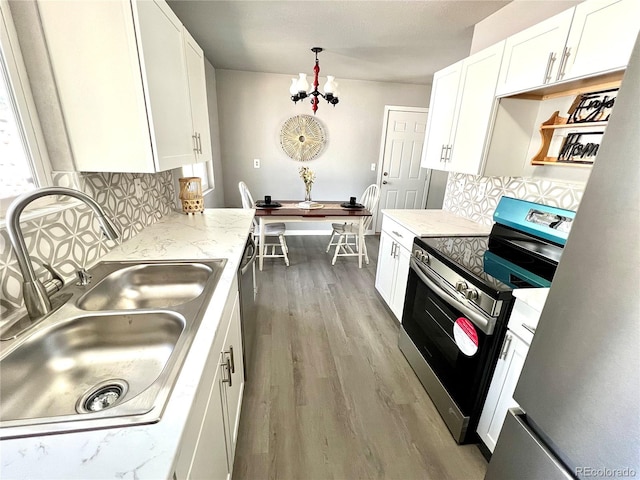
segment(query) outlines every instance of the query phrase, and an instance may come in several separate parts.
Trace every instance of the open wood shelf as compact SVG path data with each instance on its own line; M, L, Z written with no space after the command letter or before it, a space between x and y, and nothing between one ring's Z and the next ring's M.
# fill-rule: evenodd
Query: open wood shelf
M591 163L584 163L572 162L558 161L556 157L545 157L544 160L532 160L531 163L532 165L545 166L551 165L556 166L560 166L584 168L590 168L593 166L593 162Z
M572 128L595 127L603 127L607 125L608 121L600 121L596 122L572 123L570 124L566 123L549 125L543 125L540 127L543 131L549 129L549 130L565 128ZM563 118L562 116L557 118ZM567 121L566 117L564 120Z

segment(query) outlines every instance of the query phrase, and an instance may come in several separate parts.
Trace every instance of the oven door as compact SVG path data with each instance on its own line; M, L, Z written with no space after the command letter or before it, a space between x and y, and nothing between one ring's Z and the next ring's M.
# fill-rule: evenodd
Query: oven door
M410 268L402 322L402 326L407 338L401 339L400 346L458 442L464 442L466 427L475 427L486 393L486 387L495 365L496 337L493 333L494 319L469 306L457 296L451 287L447 288L439 276L412 258ZM453 424L461 423L461 433L456 426L452 427L447 419L451 414ZM460 422L456 421L459 416L464 419Z

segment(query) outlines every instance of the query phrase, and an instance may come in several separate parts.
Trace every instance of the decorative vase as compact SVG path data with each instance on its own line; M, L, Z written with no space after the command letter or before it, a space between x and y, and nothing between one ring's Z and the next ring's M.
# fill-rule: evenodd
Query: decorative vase
M311 200L311 194L312 182L307 182L309 183L305 183L305 199L303 199L307 202L310 202Z

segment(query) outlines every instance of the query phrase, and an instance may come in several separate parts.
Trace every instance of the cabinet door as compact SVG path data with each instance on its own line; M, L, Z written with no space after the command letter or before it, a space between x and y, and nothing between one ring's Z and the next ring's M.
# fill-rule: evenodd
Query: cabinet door
M398 247L389 234L382 230L380 236L380 244L378 256L378 260L375 283L375 287L390 308L392 304L392 295L395 276L395 271L397 263L392 254Z
M188 77L190 101L193 131L195 137L197 154L195 158L196 162L206 162L212 160L212 155L206 83L204 57L203 51L186 29L183 32Z
M572 19L574 9L569 9L506 39L504 56L500 73L497 91L498 96L541 86L555 80Z
M450 138L454 115L462 62L457 63L435 73L432 86L427 125L427 131L423 148L421 164L422 167L440 170L447 170L445 158L448 153L447 148L450 144Z
M636 0L590 0L575 6L575 12L565 51L567 56L564 67L558 74L558 80L569 79L601 72L626 68L640 25L640 2Z
M500 42L467 58L463 61L456 108L456 116L453 122L453 144L450 156L448 170L455 172L476 175L481 173L486 143L497 104L495 93L504 47L504 42Z
M141 59L145 88L148 101L148 113L151 119L152 131L152 142L156 155L156 167L159 172L195 162L192 139L192 125L187 73L182 34L183 28L179 20L164 1L153 0L135 2L139 28L138 40L141 51Z
M222 368L219 364L223 362L220 354L213 384L209 395L207 408L203 417L202 426L194 454L189 474L186 478L199 479L226 480L230 470L227 457L227 447L224 432L224 419L223 402L224 388L221 382L223 373Z
M508 411L508 409L518 405L513 399L513 395L528 352L528 345L509 331L505 338L501 355L498 361L477 429L479 435L491 452L493 452Z
M232 368L231 375L231 385L225 382L223 390L226 398L226 407L225 411L227 428L226 428L228 459L231 473L233 465L240 415L244 385L244 372L241 335L239 303L238 297L236 297L223 353L223 357L231 359Z
M136 38L132 17L132 7L129 1L97 1L38 2L38 8L59 99L63 111L67 137L72 149L76 166L79 171L154 172L155 168L149 136L149 125L142 83Z
M410 252L399 245L395 249L396 262L393 291L390 306L398 321L401 322L403 313L405 296L409 270L410 258Z

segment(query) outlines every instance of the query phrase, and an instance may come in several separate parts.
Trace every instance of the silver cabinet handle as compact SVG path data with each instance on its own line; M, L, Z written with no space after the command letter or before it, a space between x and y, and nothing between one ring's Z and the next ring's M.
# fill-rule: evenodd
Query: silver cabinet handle
M197 136L195 133L192 135L193 145L193 150L196 154L198 153Z
M197 133L198 144L198 148L199 154L202 154L202 146L201 137L200 133Z
M391 257L395 258L395 249L397 245L395 242L392 242L391 252L390 253Z
M440 160L441 162L445 161L445 146L443 143L441 150Z
M563 51L563 55L562 56L558 74L556 80L560 80L564 77L566 68L570 54L570 47L565 47Z
M531 326L524 323L523 323L520 325L532 334L535 334L536 330L536 328Z
M222 376L223 374L222 382L224 383L228 383L229 387L232 387L232 383L231 366L230 358L227 357L221 364L219 365L223 367ZM225 379L225 373L224 375L225 367L227 374Z
M393 234L401 238L404 238L403 235L396 231L392 231Z
M512 336L508 334L507 333L503 346L503 348L500 354L499 359L506 359L512 340Z
M225 351L224 353L228 355L229 355L230 363L231 373L235 373L235 365L234 356L233 347L232 344L229 348L229 351Z
M448 145L446 146L445 157L445 161L450 161L451 157L452 147L452 145Z
M549 55L548 60L544 75L543 84L544 84L548 83L551 79L551 72L552 66L556 59L555 51L554 53L553 51L549 53Z

